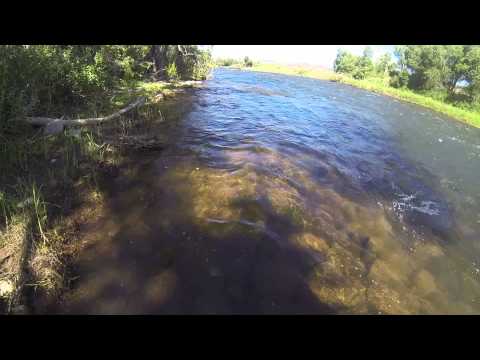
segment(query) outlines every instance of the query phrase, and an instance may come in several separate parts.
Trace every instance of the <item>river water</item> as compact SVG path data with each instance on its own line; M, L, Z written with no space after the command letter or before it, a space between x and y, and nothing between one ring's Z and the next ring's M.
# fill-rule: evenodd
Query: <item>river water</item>
M85 247L76 264L78 278L71 293L55 311L65 313L237 313L462 314L480 313L480 191L477 185L480 174L480 131L423 108L338 83L291 76L219 68L205 85L164 108L164 121L151 128L170 145L162 152L139 156L123 167L121 173L108 184L107 214L84 228L82 234Z

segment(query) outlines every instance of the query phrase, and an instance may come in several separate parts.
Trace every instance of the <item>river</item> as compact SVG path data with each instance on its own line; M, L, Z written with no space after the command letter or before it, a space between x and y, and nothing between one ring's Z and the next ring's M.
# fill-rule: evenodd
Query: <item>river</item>
M267 314L271 313L356 314L468 314L480 312L480 192L480 131L427 109L338 83L293 76L218 68L205 84L164 109L165 121L152 128L170 145L162 152L139 156L122 168L120 175L108 182L107 215L84 227L81 237L87 245L74 266L79 276L72 291L54 311L60 313L188 313Z

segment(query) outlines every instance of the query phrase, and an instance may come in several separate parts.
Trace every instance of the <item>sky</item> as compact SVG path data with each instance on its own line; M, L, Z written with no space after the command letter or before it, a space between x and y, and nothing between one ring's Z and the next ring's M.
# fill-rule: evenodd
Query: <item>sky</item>
M338 49L342 48L356 55L361 55L366 45L214 45L212 51L213 58L224 58L228 57L235 58L244 58L246 55L255 61L270 61L287 64L303 63L314 65L319 65L328 68L332 68ZM388 51L393 57L394 45L372 45L373 54L374 60Z

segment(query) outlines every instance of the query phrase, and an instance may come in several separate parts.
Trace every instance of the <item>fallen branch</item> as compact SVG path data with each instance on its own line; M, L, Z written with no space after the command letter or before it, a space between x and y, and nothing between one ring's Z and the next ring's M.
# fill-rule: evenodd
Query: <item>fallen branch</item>
M78 119L70 120L66 120L61 118L35 117L28 117L24 120L32 125L45 126L44 130L45 134L55 134L63 131L65 127L76 126L86 126L99 124L113 120L128 112L137 107L144 104L146 100L143 96L126 107L108 116L95 118Z

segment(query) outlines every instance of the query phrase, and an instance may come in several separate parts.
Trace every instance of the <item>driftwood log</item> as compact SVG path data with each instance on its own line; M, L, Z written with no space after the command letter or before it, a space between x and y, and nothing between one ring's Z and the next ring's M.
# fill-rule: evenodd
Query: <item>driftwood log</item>
M85 126L101 124L115 119L128 112L135 108L144 104L146 100L143 96L126 107L108 116L95 118L77 119L70 120L61 118L35 117L28 117L24 120L30 124L40 126L45 126L44 130L45 134L54 134L59 133L63 131L65 127L80 126Z

